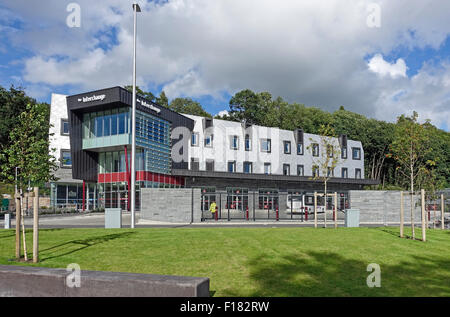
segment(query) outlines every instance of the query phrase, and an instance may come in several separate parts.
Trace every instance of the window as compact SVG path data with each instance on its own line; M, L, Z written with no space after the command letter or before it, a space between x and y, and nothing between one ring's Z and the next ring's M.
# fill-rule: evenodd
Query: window
M361 169L357 169L359 168L355 169L355 178L357 179L361 179Z
M111 120L111 135L117 135L118 133L118 118L117 109L113 109L112 111Z
M348 178L348 169L346 168L342 168L341 171L341 177L344 178Z
M265 152L270 153L271 151L271 139L261 139L261 152Z
M229 161L228 164L228 172L232 173L236 172L236 161Z
M113 157L112 155L113 161L113 171L111 172L120 172L120 166L119 153L117 152L113 152Z
M352 148L352 159L355 160L361 160L361 149L359 148Z
M214 171L214 160L206 160L206 171Z
M303 155L304 153L303 147L303 143L298 143L297 146L297 155Z
M105 173L111 173L112 171L112 152L106 152L105 155Z
M124 112L120 112L118 115L118 134L125 134L126 132L126 113Z
M283 175L290 175L290 165L288 164L283 164Z
M61 167L72 167L72 163L71 154L70 150L61 150L61 156L60 160L61 164Z
M268 175L271 174L271 163L264 163L264 174Z
M334 168L328 167L327 170L327 177L334 177Z
M199 159L197 158L191 158L191 170L194 171L199 171Z
M327 151L328 157L332 158L333 156L333 151L334 149L332 145L327 145Z
M249 174L253 172L252 166L252 162L244 162L244 173L245 173Z
M347 159L347 148L345 147L343 147L341 153L341 158L343 159Z
M304 165L297 165L297 176L304 176Z
M101 174L105 173L105 153L103 152L104 153L99 153L99 174Z
M289 141L283 141L284 149L284 154L291 154L291 142Z
M316 165L315 164L312 168L312 176L315 177L319 177L320 173L319 172L319 167Z
M111 134L111 111L109 110L110 111L105 111L105 115L104 118L103 116L104 136L110 136Z
M211 147L209 148L213 147L213 135L207 135L205 138L204 142L204 146L207 147Z
M239 148L239 137L235 135L233 136L231 136L230 144L230 148L234 150L238 150Z
M251 151L251 140L249 135L247 135L249 134L245 135L245 151Z
M312 146L312 152L313 156L318 157L319 155L319 144L315 143L313 143Z
M103 113L101 112L99 113L97 113L97 117L95 119L95 136L98 137L102 137L103 135L103 117L102 119Z
M61 119L61 135L69 135L69 123L67 119Z
M198 146L199 133L192 133L191 138L191 145L194 146Z

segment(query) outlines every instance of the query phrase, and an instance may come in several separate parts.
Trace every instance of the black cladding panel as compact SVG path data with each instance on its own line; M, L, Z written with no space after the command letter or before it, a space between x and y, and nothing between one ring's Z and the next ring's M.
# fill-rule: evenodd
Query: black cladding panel
M294 130L294 137L296 141L297 145L299 143L304 143L304 133L302 129L299 128Z
M347 146L347 135L343 134L344 135L340 135L339 139L341 147L346 148Z
M100 111L114 108L132 106L132 93L121 87L118 86L110 88L88 92L67 97L67 101L72 161L72 178L95 182L97 179L97 171L98 153L84 150L82 150L82 121L83 113L89 112ZM136 97L141 101L136 103L136 109L159 117L167 121L171 122L172 129L182 126L188 128L191 132L195 126L193 120L167 108L159 105L139 95ZM178 169L188 169L188 162L172 163L172 167ZM180 141L184 143L184 147L188 147L188 137L184 141L181 136L176 139L172 139L172 144Z
M205 118L205 129L207 129L213 126L213 119L211 118Z

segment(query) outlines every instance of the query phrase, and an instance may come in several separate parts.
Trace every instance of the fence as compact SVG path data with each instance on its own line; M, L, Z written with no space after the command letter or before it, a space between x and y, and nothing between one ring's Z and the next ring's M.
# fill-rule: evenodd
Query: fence
M246 221L269 220L291 220L303 222L311 220L315 220L314 193L297 191L280 192L274 189L261 189L257 191L250 191L243 189L230 189L226 191L210 191L203 189L201 195L201 221L231 221L235 220ZM335 212L338 220L344 220L344 210L349 207L348 197L347 193L339 193L337 196L337 205L333 200L334 195L327 198L327 206L325 209L325 199L322 197L317 197L317 220L333 219ZM212 213L211 206L212 202L216 204L216 209Z

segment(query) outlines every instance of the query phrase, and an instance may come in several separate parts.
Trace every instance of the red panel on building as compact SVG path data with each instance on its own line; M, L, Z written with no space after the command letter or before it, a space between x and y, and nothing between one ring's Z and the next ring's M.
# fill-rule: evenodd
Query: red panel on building
M136 181L146 181L155 182L173 185L184 186L184 178L170 175L159 174L150 172L142 171L138 171L136 174ZM98 174L98 183L121 182L127 182L127 172L120 172L118 173L108 173Z

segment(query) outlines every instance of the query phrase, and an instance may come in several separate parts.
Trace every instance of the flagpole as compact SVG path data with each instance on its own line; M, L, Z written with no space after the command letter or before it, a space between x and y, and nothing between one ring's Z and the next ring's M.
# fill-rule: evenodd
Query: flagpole
M137 12L142 12L138 4L134 2L133 6L134 22L134 28L133 51L133 80L132 113L132 139L131 162L131 202L130 206L131 214L131 228L135 228L135 194L136 185L135 187L136 177L135 156L136 150L136 113L136 47L137 25Z

